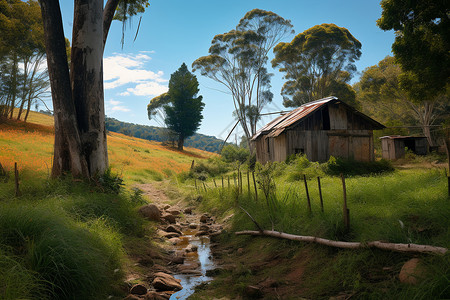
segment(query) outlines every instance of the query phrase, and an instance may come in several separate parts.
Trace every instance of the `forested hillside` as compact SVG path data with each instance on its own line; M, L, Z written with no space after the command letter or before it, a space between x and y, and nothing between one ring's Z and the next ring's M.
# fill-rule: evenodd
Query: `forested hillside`
M170 142L171 139L167 132L167 129L159 127L142 125L124 122L111 118L106 117L106 129L113 132L116 132L143 139L164 142ZM197 133L185 140L185 146L207 151L212 152L219 152L221 146L223 141L213 136L208 136Z

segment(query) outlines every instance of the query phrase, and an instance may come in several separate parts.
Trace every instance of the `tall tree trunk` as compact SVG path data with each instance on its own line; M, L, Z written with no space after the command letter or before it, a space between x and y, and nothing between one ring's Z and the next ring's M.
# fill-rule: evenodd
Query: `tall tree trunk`
M184 142L185 138L181 135L179 135L178 142L178 149L179 151L183 151L184 147Z
M65 47L65 41L59 4L59 0L40 0L44 29L44 33L50 82L52 91L52 96L54 112L55 128L55 134L54 155L52 173L52 177L57 177L66 172L71 172L74 177L89 177L87 162L82 155L80 137L78 132L75 108L72 97L69 72Z
M74 11L74 18L72 38L71 65L71 76L72 94L76 109L77 121L81 140L82 150L88 164L89 172L91 176L105 172L108 167L108 161L106 137L103 85L103 0L75 0Z

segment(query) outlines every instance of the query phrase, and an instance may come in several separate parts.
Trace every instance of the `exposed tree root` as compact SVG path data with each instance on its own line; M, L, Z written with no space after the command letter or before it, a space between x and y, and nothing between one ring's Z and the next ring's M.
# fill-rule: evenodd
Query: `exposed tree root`
M390 243L378 241L367 242L363 243L359 242L353 242L335 241L312 236L304 236L289 234L270 230L250 231L245 231L236 232L235 235L244 235L267 236L303 242L311 242L334 247L348 249L371 248L376 248L393 251L402 252L430 253L437 254L444 254L449 250L446 248L427 245L412 244Z

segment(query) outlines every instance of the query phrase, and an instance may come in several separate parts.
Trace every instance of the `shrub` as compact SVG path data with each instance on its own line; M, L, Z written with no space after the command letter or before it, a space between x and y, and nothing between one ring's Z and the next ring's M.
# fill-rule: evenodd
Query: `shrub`
M250 156L250 152L248 149L235 146L236 145L228 145L224 146L221 152L222 159L226 162L231 163L236 162L240 162L238 163L242 164L248 160Z
M347 176L354 176L376 174L378 174L395 171L392 165L389 161L382 159L379 161L373 161L365 162L357 161L350 159L348 160L346 159L330 157L329 161L327 162L327 166L326 173L330 175L338 175L342 173Z

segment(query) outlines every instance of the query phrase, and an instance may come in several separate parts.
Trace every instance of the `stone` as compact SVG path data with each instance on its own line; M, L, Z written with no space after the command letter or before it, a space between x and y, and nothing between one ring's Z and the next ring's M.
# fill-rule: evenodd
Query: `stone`
M181 239L177 237L173 237L173 238L168 239L168 243L169 241L172 245L176 245L180 243L181 241Z
M202 224L199 229L201 231L209 231L210 227L208 225Z
M418 284L425 276L425 267L421 264L421 260L418 258L414 258L409 260L403 265L403 266L399 274L399 280L403 283L414 285Z
M165 210L167 210L171 208L171 205L167 204L162 208Z
M168 274L160 272L154 274L155 278L152 283L153 287L158 291L177 291L182 289L182 287L180 283L181 281Z
M262 298L263 296L263 294L260 288L257 288L259 287L248 285L250 286L246 286L244 290L244 295L250 298Z
M185 259L186 258L182 255L177 255L175 256L171 259L171 262L174 264L183 264Z
M207 223L210 219L210 217L208 215L204 214L200 217L200 222L203 223Z
M198 225L194 223L190 223L192 224L189 224L189 228L192 229L197 229Z
M174 215L167 213L164 214L160 217L166 221L171 224L175 224L176 222L176 217Z
M177 216L181 214L182 213L178 210L167 210L167 212L175 216Z
M189 208L185 208L184 211L185 214L192 214L192 208L188 207Z
M164 294L160 294L154 291L150 291L145 295L145 299L148 300L165 300L170 299L170 295Z
M176 237L176 238L180 237L180 234L173 232L168 232L161 230L157 230L157 233L158 235L167 239L170 239Z
M165 230L166 232L170 232L179 233L177 234L182 235L181 231L176 226L172 225L168 225Z
M204 236L209 234L209 232L207 231L200 231L196 233L195 236Z
M152 204L148 204L139 208L139 213L144 217L152 221L159 222L161 217L161 213L157 206Z
M185 250L187 253L190 252L197 252L198 248L197 246L190 244L185 248Z
M132 286L130 290L130 294L137 295L145 295L147 293L147 289L144 285L140 284L136 284Z

